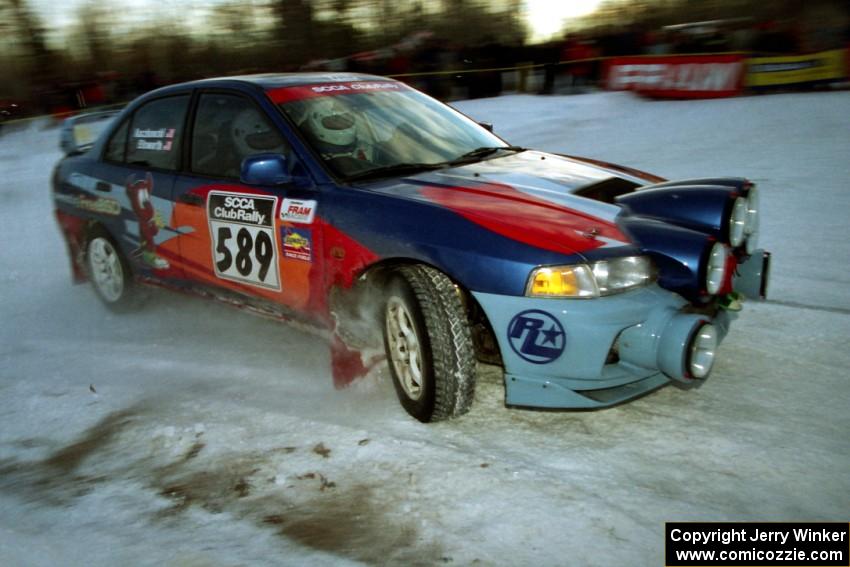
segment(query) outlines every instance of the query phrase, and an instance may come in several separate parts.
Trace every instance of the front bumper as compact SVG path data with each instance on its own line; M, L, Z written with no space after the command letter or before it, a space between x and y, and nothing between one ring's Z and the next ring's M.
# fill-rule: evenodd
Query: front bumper
M706 325L710 325L718 343L727 333L734 314L720 308L710 315L695 310L679 295L653 285L617 295L585 300L535 298L473 293L488 317L499 345L505 370L506 401L508 405L550 408L603 408L643 395L672 381L693 385L704 381L692 374L694 346ZM762 295L767 286L769 254L760 252L750 257L758 270L738 271L748 290L756 290Z

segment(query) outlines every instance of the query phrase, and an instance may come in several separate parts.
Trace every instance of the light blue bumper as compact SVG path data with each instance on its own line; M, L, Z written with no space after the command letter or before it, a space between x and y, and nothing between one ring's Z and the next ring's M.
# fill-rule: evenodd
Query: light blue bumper
M673 380L689 383L698 382L689 373L689 360L693 339L707 322L714 326L718 340L725 336L730 322L729 314L722 310L714 317L682 311L689 304L678 295L653 285L617 295L585 300L542 299L473 293L487 315L499 343L505 370L506 401L507 405L553 408L598 408L613 405L647 393Z

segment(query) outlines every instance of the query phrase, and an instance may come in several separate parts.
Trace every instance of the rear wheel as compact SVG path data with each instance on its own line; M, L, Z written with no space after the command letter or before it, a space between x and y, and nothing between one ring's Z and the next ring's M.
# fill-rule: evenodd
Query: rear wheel
M401 404L410 415L423 422L437 421L462 415L468 411L473 399L475 379L475 353L464 306L458 291L450 279L440 272L427 266L414 265L399 268L389 280L383 312L385 348L395 388Z
M109 235L103 230L96 230L89 238L86 249L86 262L89 278L99 299L110 309L116 311L123 311L130 310L138 306L139 299L128 264L115 243Z

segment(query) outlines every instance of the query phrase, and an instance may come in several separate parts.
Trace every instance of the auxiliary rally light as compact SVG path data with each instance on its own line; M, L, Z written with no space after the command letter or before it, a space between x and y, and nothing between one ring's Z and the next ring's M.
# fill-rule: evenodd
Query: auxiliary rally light
M687 368L692 377L700 379L707 377L713 366L717 350L718 342L718 337L716 329L713 325L707 323L698 328L694 335L690 347Z

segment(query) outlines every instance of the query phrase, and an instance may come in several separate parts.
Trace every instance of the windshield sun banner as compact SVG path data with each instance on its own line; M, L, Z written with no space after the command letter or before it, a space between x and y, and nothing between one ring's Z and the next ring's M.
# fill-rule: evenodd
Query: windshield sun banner
M329 96L370 92L411 90L401 83L388 81L350 81L348 82L337 82L303 86L284 87L270 90L268 94L272 101L277 104L321 96Z

